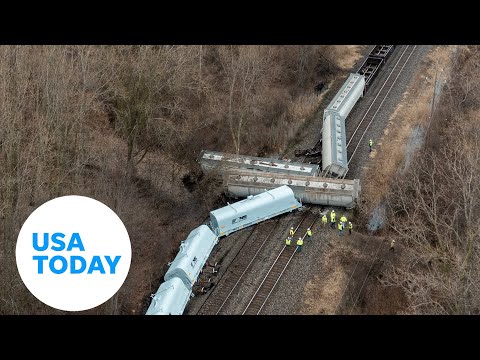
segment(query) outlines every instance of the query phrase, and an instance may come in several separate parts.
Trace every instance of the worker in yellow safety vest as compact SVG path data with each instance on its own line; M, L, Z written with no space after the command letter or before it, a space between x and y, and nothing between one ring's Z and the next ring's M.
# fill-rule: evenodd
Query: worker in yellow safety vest
M325 213L322 217L322 224L324 228L327 223L327 217Z
M371 152L372 151L373 141L374 140L370 139L368 144L369 146L369 152Z
M331 227L334 228L335 228L336 219L336 215L334 210L333 209L330 213Z
M342 225L344 229L347 221L348 221L346 217L344 216L346 215L342 215L342 217L340 218L340 222Z
M297 239L297 251L300 252L302 248L303 244L303 240L302 237L299 237L298 241Z
M286 246L290 246L291 244L291 239L292 241L291 237L287 237L286 242Z
M294 232L294 228L292 226L290 229L289 235L290 233L290 236L293 236L295 231Z
M312 236L312 232L310 228L307 229L307 234L309 237L310 239Z
M352 222L348 222L348 225L349 235L351 235L353 227L353 226Z
M343 233L343 227L341 222L339 222L338 225L339 235L341 236Z

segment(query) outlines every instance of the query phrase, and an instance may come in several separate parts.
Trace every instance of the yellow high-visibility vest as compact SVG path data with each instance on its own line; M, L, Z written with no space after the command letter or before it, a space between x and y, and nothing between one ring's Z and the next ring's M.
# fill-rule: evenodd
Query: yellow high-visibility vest
M338 223L338 230L343 230L343 228L341 223Z
M330 213L331 222L335 222L336 214L334 213Z
M348 227L349 229L353 229L353 225L350 221Z
M322 217L322 223L326 223L327 221L327 217L328 216L324 215Z
M370 148L373 144L373 142L370 138L369 143Z
M293 236L294 234L294 230L292 229L290 229L290 235Z
M298 247L299 246L302 246L303 245L303 241L300 237L297 242Z
M340 222L347 222L347 218L344 216L342 216L340 220Z
M286 245L291 245L291 239L287 238L286 241Z
M312 236L312 232L313 231L309 230L307 231L307 235L311 237Z

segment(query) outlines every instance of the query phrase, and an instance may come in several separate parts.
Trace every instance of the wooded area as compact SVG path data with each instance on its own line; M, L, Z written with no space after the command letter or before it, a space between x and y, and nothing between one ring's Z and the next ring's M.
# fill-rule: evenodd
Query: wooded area
M480 309L480 220L478 216L480 207L480 124L477 119L480 113L478 77L480 50L477 45L459 47L451 78L445 85L427 133L425 146L416 156L410 169L396 179L388 201L391 236L404 246L407 259L403 265L390 270L383 282L387 286L394 286L402 288L409 299L407 314L478 314Z
M164 272L162 267L175 252L178 244L193 227L204 219L221 192L209 177L196 178L196 158L202 149L241 153L260 156L281 153L304 119L313 114L319 104L313 88L320 82L327 84L343 69L338 65L346 50L340 46L162 46L0 46L0 244L0 314L43 314L62 313L42 304L23 286L15 262L15 245L20 227L33 210L54 197L72 194L90 196L106 204L118 214L128 229L132 244L132 265L125 284L111 300L87 313L102 314L123 314L140 313L150 293L154 293ZM189 188L181 187L183 177L189 180Z

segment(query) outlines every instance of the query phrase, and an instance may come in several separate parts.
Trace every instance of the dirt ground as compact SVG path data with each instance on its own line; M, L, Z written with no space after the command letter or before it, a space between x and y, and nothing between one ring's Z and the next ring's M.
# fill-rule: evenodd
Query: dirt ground
M374 235L354 232L348 242L330 241L321 259L324 265L320 272L304 286L302 297L303 307L298 313L311 315L326 314L401 314L406 307L406 297L400 289L383 287L380 283L383 270L402 261L402 246L397 244L393 253L389 248L388 231L382 229ZM433 48L421 65L389 120L389 124L370 155L370 162L362 171L368 171L370 181L362 183L362 204L356 213L357 222L366 223L371 213L382 201L390 186L390 181L396 172L403 168L408 150L407 145L414 129L428 125L435 81L435 73L437 68L437 82L447 80L455 46L439 46ZM328 237L335 241L335 234L332 230Z

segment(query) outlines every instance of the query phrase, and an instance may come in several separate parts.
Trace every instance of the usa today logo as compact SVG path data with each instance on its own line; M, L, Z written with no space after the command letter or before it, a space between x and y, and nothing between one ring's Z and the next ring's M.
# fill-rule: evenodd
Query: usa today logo
M56 309L68 311L81 311L90 309L102 304L113 296L120 288L127 277L131 261L131 246L128 233L122 221L111 209L99 201L87 197L71 195L57 198L49 201L39 207L30 215L21 228L17 241L16 252L17 267L24 283L31 293L42 302Z

